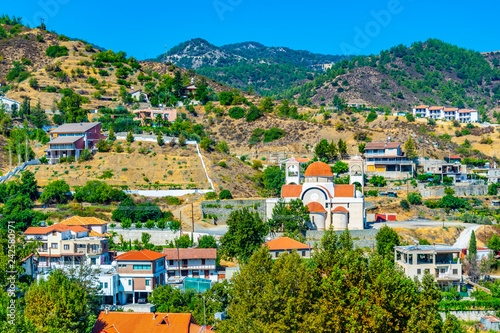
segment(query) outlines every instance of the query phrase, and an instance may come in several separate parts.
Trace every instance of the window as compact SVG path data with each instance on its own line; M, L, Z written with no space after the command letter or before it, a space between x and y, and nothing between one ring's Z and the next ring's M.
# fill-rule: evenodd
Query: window
M136 270L149 270L151 269L151 265L133 265L133 269Z
M453 275L457 275L458 274L458 270L457 269L453 269Z
M131 286L132 282L132 281L130 278L128 281L128 285Z
M121 286L121 283L119 279L118 282L118 286Z
M104 288L108 288L108 282L105 282L104 284Z
M150 280L148 279L145 280L145 285L148 286L150 286Z
M159 260L161 261L157 262L157 267L163 267L164 265L164 260Z
M174 260L169 260L169 265L172 266L174 265Z
M101 281L100 283L100 287L102 290L103 286L103 283Z
M69 244L65 244L64 246L64 250L69 250L69 246L70 248Z
M206 265L205 260L206 259L201 259L201 265Z
M305 257L306 255L306 251L302 251L302 257Z
M51 246L52 249L58 249L58 244L56 243L52 243Z
M55 232L54 230L52 233L52 236L56 236L57 234L56 230Z
M417 269L417 275L421 275L421 269Z

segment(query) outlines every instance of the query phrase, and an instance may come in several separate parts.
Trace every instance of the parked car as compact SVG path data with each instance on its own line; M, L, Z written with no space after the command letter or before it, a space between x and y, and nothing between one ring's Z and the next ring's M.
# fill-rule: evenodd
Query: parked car
M146 304L146 299L144 298L139 298L137 303L140 304Z

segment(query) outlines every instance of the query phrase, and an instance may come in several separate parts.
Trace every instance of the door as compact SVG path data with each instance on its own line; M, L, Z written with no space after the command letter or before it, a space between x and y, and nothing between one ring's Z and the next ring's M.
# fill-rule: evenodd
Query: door
M205 270L204 273L204 277L205 279L209 279L209 270Z

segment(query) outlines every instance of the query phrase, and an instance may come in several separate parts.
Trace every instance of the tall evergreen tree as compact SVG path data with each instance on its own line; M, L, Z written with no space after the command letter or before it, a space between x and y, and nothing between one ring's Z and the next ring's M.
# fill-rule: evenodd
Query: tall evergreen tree
M412 136L409 136L408 140L406 141L404 146L407 158L412 160L418 157L417 150L415 143L413 140Z

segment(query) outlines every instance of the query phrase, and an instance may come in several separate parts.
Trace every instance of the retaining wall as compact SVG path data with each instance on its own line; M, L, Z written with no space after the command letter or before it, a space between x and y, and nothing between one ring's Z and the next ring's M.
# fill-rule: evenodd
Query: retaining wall
M208 215L216 216L216 220L214 222L218 224L225 224L229 216L232 211L241 209L246 207L252 212L257 212L262 219L266 219L266 204L265 199L261 199L253 200L252 199L246 200L242 199L240 200L225 200L203 201L200 205L200 209L204 218L209 219ZM218 205L219 207L215 208L205 207L208 205ZM228 208L224 208L227 206Z
M460 185L458 186L454 186L450 187L455 191L455 196L480 196L487 195L488 191L488 185ZM441 197L445 195L444 192L445 186L435 187L426 187L422 184L419 184L419 191L423 198L436 197Z
M482 316L488 316L495 315L496 311L494 310L472 310L468 311L449 311L448 313L456 316L459 320L468 321L480 321ZM439 312L444 321L446 317L446 312Z
M351 237L353 240L354 247L355 246L362 248L366 247L370 248L374 248L376 243L375 237L379 230L377 229L366 229L364 230L350 230ZM306 238L311 242L307 242L312 246L314 243L319 242L324 235L325 231L319 230L307 230L306 233ZM342 231L334 231L338 236L344 232Z

